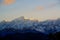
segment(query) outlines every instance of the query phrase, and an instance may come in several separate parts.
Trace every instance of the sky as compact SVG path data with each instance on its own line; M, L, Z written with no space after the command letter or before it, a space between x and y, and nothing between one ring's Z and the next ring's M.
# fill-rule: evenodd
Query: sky
M23 16L27 18L32 18L37 19L41 21L42 20L53 19L60 18L60 0L0 0L0 21L5 20L9 21L19 17Z

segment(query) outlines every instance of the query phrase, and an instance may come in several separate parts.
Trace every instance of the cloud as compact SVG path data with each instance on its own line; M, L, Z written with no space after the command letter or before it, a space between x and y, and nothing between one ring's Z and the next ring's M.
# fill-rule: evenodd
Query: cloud
M50 8L54 7L58 5L58 3L52 3L48 5L44 7L45 6L38 6L35 8L38 12L39 11Z
M11 4L15 2L15 0L4 0L4 4L7 5Z
M42 6L38 6L37 5L36 10L44 10L44 7Z

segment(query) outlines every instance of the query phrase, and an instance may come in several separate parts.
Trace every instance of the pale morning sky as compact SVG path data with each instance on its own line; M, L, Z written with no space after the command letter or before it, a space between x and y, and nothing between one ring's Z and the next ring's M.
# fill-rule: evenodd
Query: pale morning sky
M9 20L7 21L12 20L19 17L23 16L28 18L32 18L31 17L36 19L41 20L53 19L60 18L60 0L15 0L12 4L12 0L11 2L10 1L4 2L7 0L0 0L0 21L5 20ZM8 3L10 2L10 3L11 4L6 4Z

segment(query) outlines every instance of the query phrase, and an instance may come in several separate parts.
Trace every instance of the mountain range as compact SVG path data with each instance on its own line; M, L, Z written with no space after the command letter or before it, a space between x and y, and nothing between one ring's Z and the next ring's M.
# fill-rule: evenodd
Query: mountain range
M8 22L4 20L0 22L0 30L2 30L12 28L12 29L24 31L29 32L28 30L36 30L34 31L45 33L45 34L58 32L60 31L60 19L52 20L41 21L35 20L25 19L23 15L22 17L20 17Z

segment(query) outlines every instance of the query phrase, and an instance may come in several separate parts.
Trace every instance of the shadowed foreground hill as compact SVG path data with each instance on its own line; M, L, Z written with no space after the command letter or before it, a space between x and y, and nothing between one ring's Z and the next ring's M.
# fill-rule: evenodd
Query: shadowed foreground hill
M57 32L53 34L54 33L45 34L41 32L38 32L33 30L29 30L29 32L24 31L26 32L22 31L19 30L18 32L17 30L13 31L13 29L8 29L10 30L6 29L3 29L5 30L0 31L0 40L60 40L60 32ZM20 32L19 33L19 31L20 31Z
M30 30L26 31L22 30L24 31L18 30L13 31L13 29L5 29L1 31L0 32L0 39L5 40L48 40L48 36L46 34L39 32L38 32L34 30Z
M55 34L50 34L48 35L49 39L50 40L60 40L60 32L56 32Z
M30 33L20 33L8 34L5 36L0 38L3 40L3 39L8 40L47 40L47 36L43 34L39 33L32 33L28 32Z

